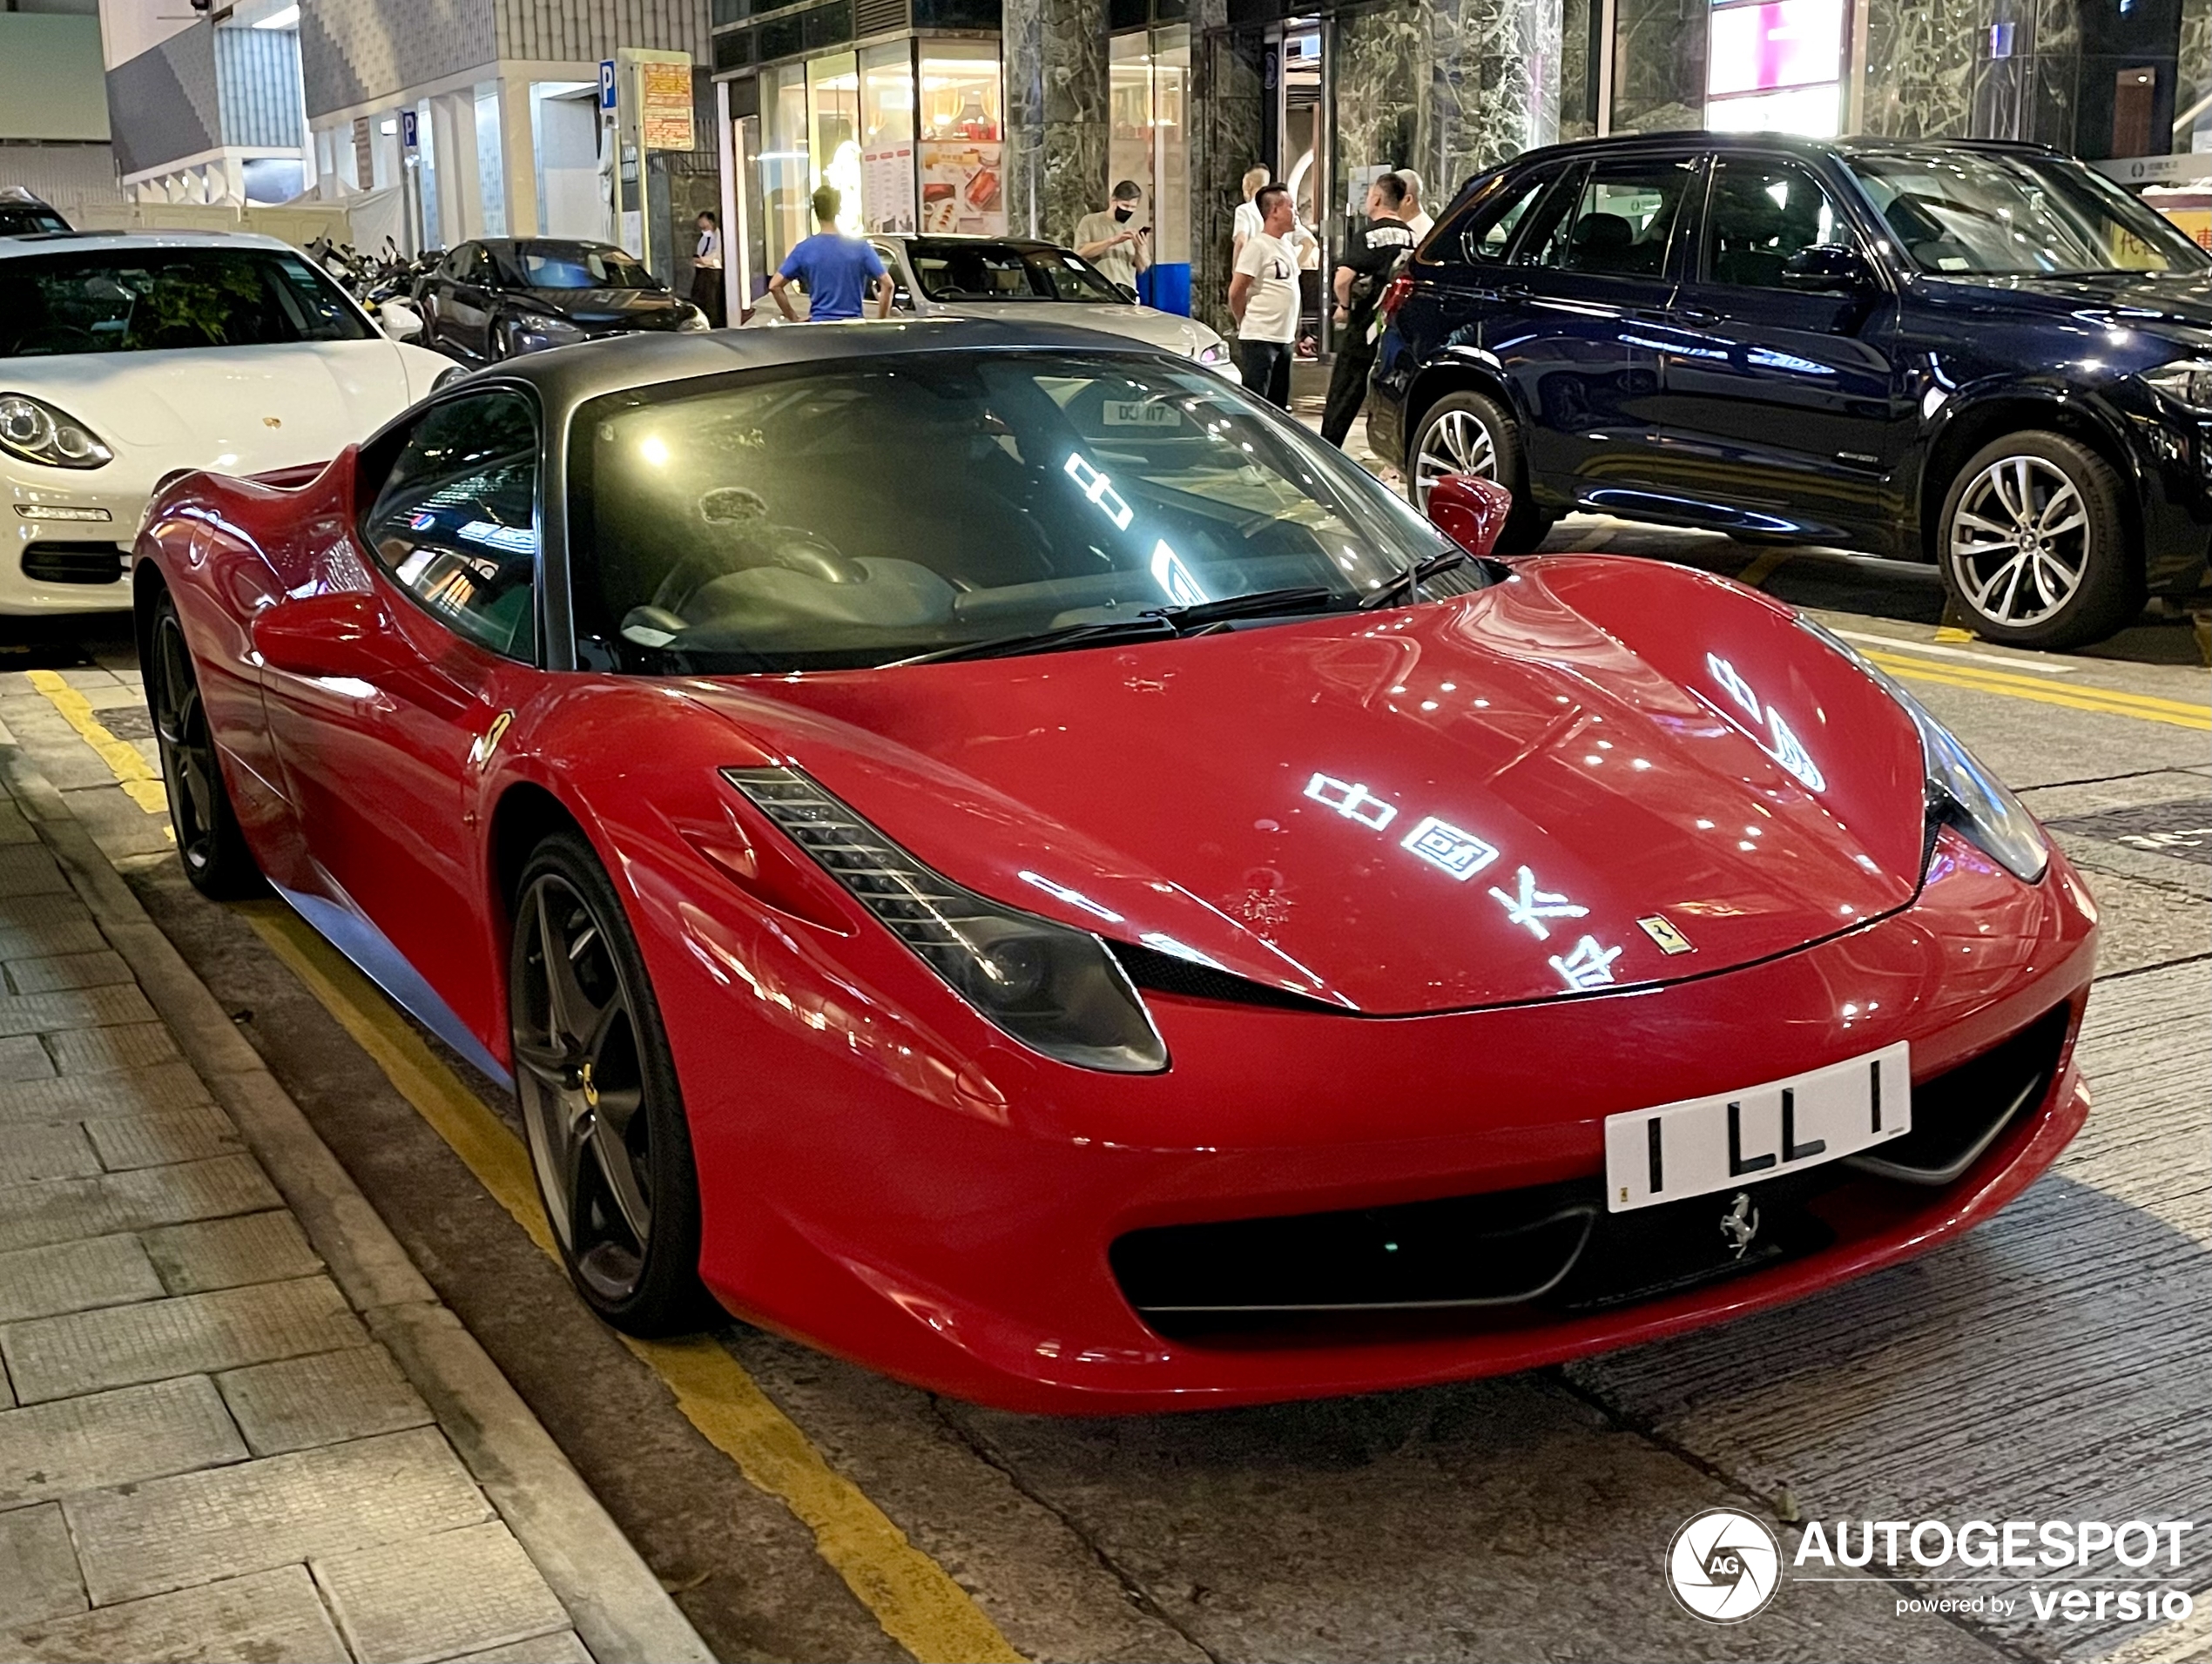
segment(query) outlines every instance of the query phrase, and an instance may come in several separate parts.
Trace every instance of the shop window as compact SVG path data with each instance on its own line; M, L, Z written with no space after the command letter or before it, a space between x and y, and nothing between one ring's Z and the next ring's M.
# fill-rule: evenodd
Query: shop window
M859 55L862 225L872 232L914 232L918 226L917 167L914 137L914 78L911 44L904 42L863 50Z
M1748 3L1717 4L1710 13L1708 41L1706 125L1715 131L1772 131L1827 138L1838 132L1844 0L1749 0Z
M918 136L921 181L921 227L927 232L1003 235L1007 229L999 57L995 43L924 40L919 65Z
M1139 278L1140 290L1151 303L1168 310L1187 313L1190 253L1187 105L1190 50L1188 26L1177 24L1116 37L1110 42L1109 179L1133 179L1144 192L1136 223L1151 228L1152 272Z
M813 186L809 159L806 90L803 66L792 64L765 71L759 77L765 142L757 159L763 211L765 264L774 270L792 247L813 231L808 199Z
M811 121L812 185L827 185L837 190L845 206L841 218L845 230L854 230L861 206L859 83L855 55L847 53L811 59L806 66L807 102Z

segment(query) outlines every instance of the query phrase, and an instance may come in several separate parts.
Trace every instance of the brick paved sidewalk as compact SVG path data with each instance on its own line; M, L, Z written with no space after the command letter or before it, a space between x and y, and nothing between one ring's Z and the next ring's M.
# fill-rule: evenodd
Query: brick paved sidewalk
M584 1660L617 1654L706 1657L703 1647L496 1371L445 1312L328 1155L188 972L147 960L152 928L93 850L21 758L0 729L0 1660ZM237 1068L195 1069L118 945L197 998L222 1034L186 1038L188 1049L233 1057ZM260 1101L266 1169L208 1081L233 1103ZM306 1230L278 1184L308 1209Z

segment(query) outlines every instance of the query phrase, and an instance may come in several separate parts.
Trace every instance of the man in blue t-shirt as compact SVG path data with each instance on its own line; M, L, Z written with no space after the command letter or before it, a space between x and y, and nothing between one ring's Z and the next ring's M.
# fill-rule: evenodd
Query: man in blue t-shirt
M794 246L769 285L769 292L788 322L799 320L785 291L792 280L799 280L810 301L809 320L823 321L859 319L872 280L876 300L875 317L888 317L894 286L874 248L865 239L843 236L836 223L841 205L840 192L826 184L813 192L811 206L822 228Z

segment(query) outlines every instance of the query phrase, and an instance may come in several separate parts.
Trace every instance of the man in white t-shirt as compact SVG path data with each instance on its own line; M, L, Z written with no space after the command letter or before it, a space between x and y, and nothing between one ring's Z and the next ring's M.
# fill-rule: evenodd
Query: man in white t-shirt
M1298 332L1300 301L1297 258L1288 241L1294 226L1294 214L1288 188L1271 182L1257 193L1253 202L1262 222L1237 258L1229 293L1229 307L1238 325L1238 355L1243 386L1280 408L1288 408L1291 364Z
M1423 183L1419 174L1409 167L1396 170L1396 177L1404 184L1406 194L1401 215L1411 230L1416 245L1425 239L1434 222L1422 205Z

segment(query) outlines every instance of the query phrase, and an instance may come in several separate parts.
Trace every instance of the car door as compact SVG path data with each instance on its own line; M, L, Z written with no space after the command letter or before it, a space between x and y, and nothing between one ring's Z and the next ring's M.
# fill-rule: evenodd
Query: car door
M494 274L490 255L482 245L470 243L456 250L451 260L455 275L445 291L448 320L448 343L472 359L482 360L489 357Z
M877 238L870 239L870 243L894 283L893 309L895 314L912 314L918 310L913 277L906 264L900 246L895 239ZM872 299L868 310L873 310Z
M1714 160L1703 231L1665 330L1664 397L1674 441L1663 446L1666 488L1682 495L1689 515L1733 529L1816 537L1885 524L1892 516L1885 486L1909 441L1912 410L1896 360L1899 303L1837 197L1804 162L1787 157L1730 152Z
M266 672L269 724L329 913L315 920L330 934L354 933L347 947L388 964L379 977L421 1016L435 1022L406 979L417 976L469 1031L494 1034L499 1024L482 929L474 829L466 824L467 783L538 682L538 426L532 396L516 388L496 388L439 401L375 448L391 461L381 481L364 479L360 495L372 500L356 528L374 569L367 576L364 629L380 635L374 672L336 677ZM365 922L389 949L357 930Z
M1532 484L1545 496L1604 509L1612 496L1638 493L1652 479L1654 444L1660 428L1658 345L1650 327L1667 317L1676 285L1678 252L1703 177L1703 157L1664 154L1596 159L1545 197L1497 285L1497 300L1482 324L1480 342L1514 383Z

